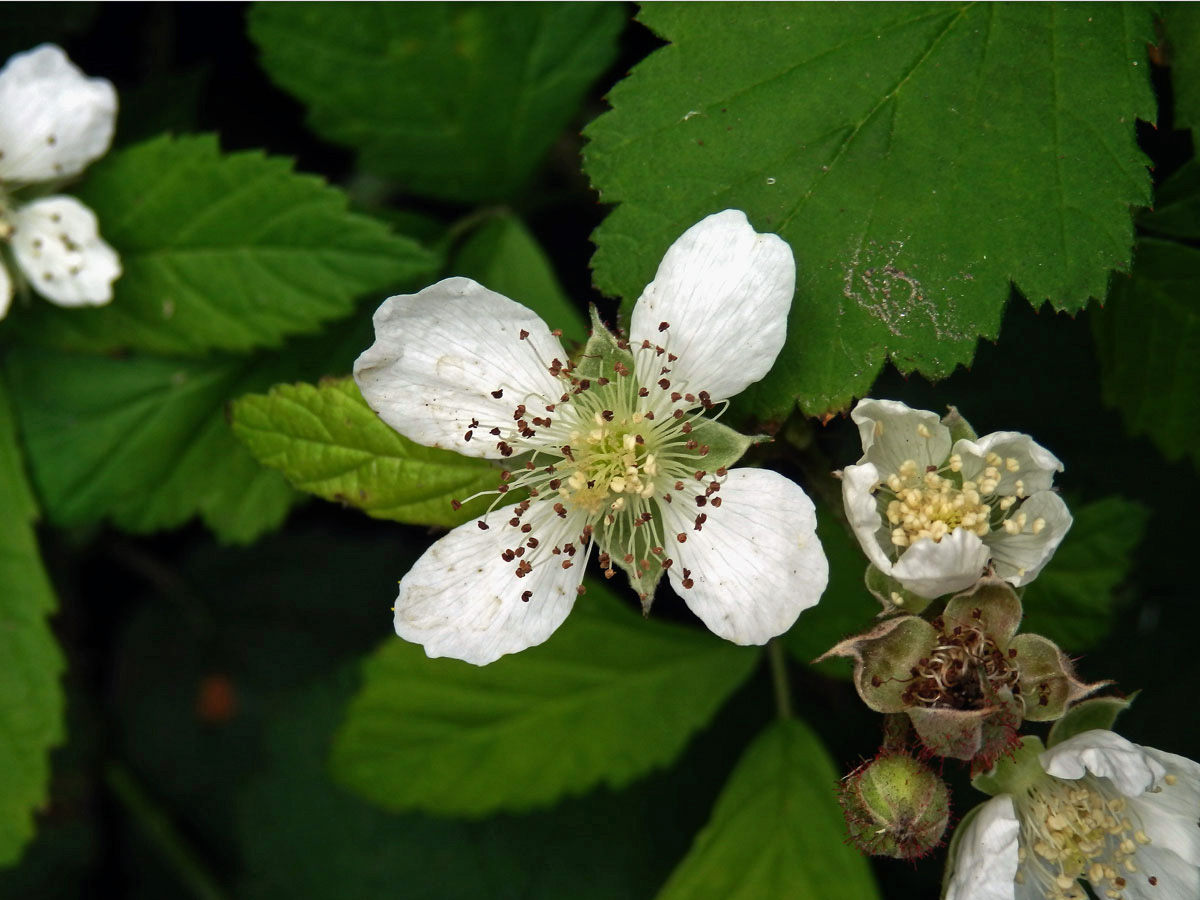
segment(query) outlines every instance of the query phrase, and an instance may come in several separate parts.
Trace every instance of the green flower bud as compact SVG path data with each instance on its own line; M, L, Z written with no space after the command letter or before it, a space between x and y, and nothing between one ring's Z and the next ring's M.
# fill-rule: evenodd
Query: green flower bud
M940 845L949 820L950 806L947 786L928 765L908 755L885 752L874 760L861 766L842 780L838 797L846 818L850 841L866 853L905 859L921 857Z

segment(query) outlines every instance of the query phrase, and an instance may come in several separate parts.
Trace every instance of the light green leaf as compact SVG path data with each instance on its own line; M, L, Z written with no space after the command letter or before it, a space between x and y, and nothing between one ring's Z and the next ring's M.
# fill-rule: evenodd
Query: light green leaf
M273 80L308 104L310 124L322 137L359 150L362 168L397 179L406 191L450 200L474 202L510 197L526 182L553 142L568 125L587 89L617 57L616 39L625 22L626 10L617 4L569 3L525 4L447 3L346 5L334 3L293 4L256 3L250 12L250 35L262 51L262 64Z
M469 277L537 312L552 329L559 329L567 342L583 343L587 337L587 331L579 309L567 298L558 281L551 264L533 236L518 218L508 213L498 213L489 217L465 239L455 252L450 267L453 274Z
M1189 3L1167 3L1160 8L1169 56L1174 106L1174 128L1192 129L1194 135L1200 134L1200 9Z
M1092 313L1091 318L1101 370L1102 395L1106 404L1119 410L1130 434L1147 434L1167 459L1189 458L1200 467L1200 448L1195 425L1200 414L1200 250L1181 244L1146 237L1140 241L1132 276L1116 279L1106 307Z
M721 641L709 634L642 618L620 604L597 584L591 586L563 627L544 644L481 668L450 659L427 660L421 648L395 639L386 643L365 665L365 688L352 704L332 750L333 773L345 785L380 806L470 816L542 806L603 783L616 788L654 768L669 764L753 669L759 653Z
M1073 653L1092 647L1107 635L1112 626L1118 588L1129 572L1133 553L1141 541L1150 512L1141 504L1115 496L1105 498L1072 511L1074 524L1048 565L1025 590L1022 600L1025 615L1021 627L1023 632L1041 634Z
M810 897L825 900L868 900L879 896L865 857L843 842L844 822L834 794L838 776L823 745L805 724L795 719L780 719L768 727L745 752L717 801L711 820L658 896L658 900L762 900L769 898Z
M1129 206L1150 203L1150 180L1135 140L1135 118L1155 118L1145 44L1153 39L1152 8L1130 4L704 4L649 4L639 18L671 44L656 51L609 93L613 109L588 127L585 166L603 201L618 206L596 232L595 278L600 289L631 302L652 277L665 250L683 231L708 213L731 207L745 210L756 228L784 236L796 255L798 278L787 343L772 373L750 393L749 410L764 420L786 414L794 397L810 415L842 409L868 390L883 361L940 378L971 359L978 336L996 337L1011 281L1036 304L1048 297L1056 309L1074 311L1106 293L1109 272L1128 266L1133 235Z
M1111 730L1117 718L1133 704L1137 696L1136 692L1128 698L1111 696L1088 699L1074 705L1052 725L1047 740L1047 747L1053 747L1065 740L1089 730Z
M384 423L366 403L352 379L326 380L317 386L306 384L278 385L266 395L246 395L233 405L233 430L261 464L280 471L295 488L360 509L372 516L415 524L453 526L484 513L489 501L483 497L455 511L450 503L483 491L494 491L499 484L500 471L489 461L415 444Z
M7 390L0 382L0 510L0 586L0 684L0 867L14 863L34 833L33 813L46 802L50 775L49 750L63 740L65 703L59 679L66 664L46 620L57 604L40 557L32 525L37 511L23 471Z
M29 454L31 473L49 519L58 525L74 525L109 518L121 527L138 533L176 527L198 513L224 541L247 542L280 523L296 497L279 474L261 468L231 433L223 408L231 397L295 374L296 364L285 357L256 359L214 357L204 361L136 356L117 358L63 353L18 346L5 357Z
M69 349L108 350L129 348L165 354L201 355L212 349L239 351L280 345L286 336L316 332L324 322L350 314L355 298L369 291L382 295L395 283L435 269L437 258L410 240L392 234L382 223L348 212L346 196L316 177L294 173L290 159L267 157L258 151L222 155L213 136L155 139L111 154L91 168L77 194L98 214L102 236L119 252L124 273L115 284L112 304L100 308L64 309L40 302L20 316L20 326L28 339Z

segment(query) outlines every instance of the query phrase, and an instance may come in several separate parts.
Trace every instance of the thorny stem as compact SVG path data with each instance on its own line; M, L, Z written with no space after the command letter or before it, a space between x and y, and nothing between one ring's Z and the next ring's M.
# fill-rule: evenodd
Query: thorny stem
M788 677L787 665L783 646L778 638L772 638L767 645L767 654L770 666L778 716L783 719L794 718L794 714Z
M230 900L229 895L222 889L164 812L146 793L126 767L115 761L106 766L105 780L112 793L125 808L150 843L155 846L193 896L199 900Z

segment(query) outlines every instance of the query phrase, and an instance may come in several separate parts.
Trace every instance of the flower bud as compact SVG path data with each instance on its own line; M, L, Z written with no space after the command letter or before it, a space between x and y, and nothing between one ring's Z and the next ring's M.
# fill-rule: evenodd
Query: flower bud
M949 793L945 784L928 765L906 754L886 753L861 766L842 780L838 797L846 818L849 840L867 854L910 859L923 856L940 844L949 819Z

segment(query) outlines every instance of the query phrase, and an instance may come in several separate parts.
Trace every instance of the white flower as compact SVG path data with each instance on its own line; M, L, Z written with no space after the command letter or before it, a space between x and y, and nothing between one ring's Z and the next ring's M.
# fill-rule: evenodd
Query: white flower
M113 86L104 79L86 77L56 45L42 45L31 51L13 56L0 71L0 243L8 241L17 266L34 290L60 306L103 305L112 299L111 283L122 273L118 255L100 238L95 214L74 198L58 195L21 200L26 194L75 176L108 149L114 130L117 100ZM6 314L14 292L10 276L0 265L0 319Z
M577 366L570 364L558 338L534 312L466 278L449 278L416 294L389 298L375 314L376 343L355 362L354 374L365 399L389 425L421 444L492 459L512 459L498 492L526 490L529 498L456 528L433 545L401 581L394 622L399 636L423 645L430 656L452 656L480 665L546 640L567 616L581 587L582 572L594 545L606 577L618 566L630 574L646 602L663 572L695 613L718 635L741 644L760 644L790 627L802 610L816 604L827 581L827 563L815 533L814 505L796 483L762 468L726 471L718 456L736 458L748 443L704 414L767 374L783 344L796 273L789 246L775 235L756 234L740 211L726 210L694 225L672 245L633 311L628 344L599 328Z
M960 439L952 444L950 429L932 412L911 409L901 402L866 399L857 404L851 417L859 427L864 453L858 464L846 467L843 474L843 496L848 519L871 563L914 594L930 598L971 588L990 564L997 575L1017 587L1028 583L1041 571L1073 522L1062 499L1051 490L1053 473L1063 471L1060 461L1025 434L998 431L975 441Z
M1115 900L1196 900L1200 895L1200 765L1189 759L1132 743L1110 731L1095 730L1076 735L1037 756L1044 772L1030 777L1022 790L994 796L969 819L957 841L953 872L945 900L1086 900L1080 880L1087 880L1097 897Z

